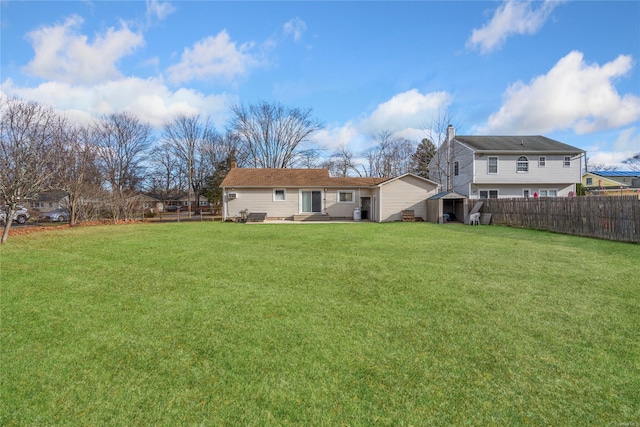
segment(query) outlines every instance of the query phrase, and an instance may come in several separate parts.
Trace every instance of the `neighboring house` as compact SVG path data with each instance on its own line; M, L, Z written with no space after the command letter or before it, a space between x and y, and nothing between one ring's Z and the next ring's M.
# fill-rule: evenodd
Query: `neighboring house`
M161 201L154 195L148 194L141 194L133 197L137 197L137 201L141 204L144 211L149 211L152 213L159 212L159 206L161 205Z
M582 184L586 195L596 195L615 196L640 194L640 171L593 171L582 174Z
M183 193L172 197L167 200L165 204L167 206L182 206L184 211L189 210L189 206L191 206L191 211L193 212L197 211L196 206L196 200L194 194ZM211 209L211 205L207 198L202 194L199 201L200 210L204 210L207 211Z
M37 197L28 201L24 206L30 209L36 209L42 213L47 213L59 208L66 208L68 204L68 193L64 191L49 191L45 192L39 193Z
M471 199L533 197L559 197L576 195L576 184L580 182L581 172L581 161L585 151L542 136L457 136L453 127L449 125L446 141L438 151L430 163L430 179L442 183L442 190L454 191Z
M416 217L426 218L426 199L437 192L437 183L410 173L394 178L370 178L330 177L328 169L260 169L238 168L233 166L221 184L223 192L223 220L241 216L241 212L266 213L268 218L301 220L316 219L354 219L354 213L358 208L361 218L379 222L402 220L401 211L406 210L413 210Z

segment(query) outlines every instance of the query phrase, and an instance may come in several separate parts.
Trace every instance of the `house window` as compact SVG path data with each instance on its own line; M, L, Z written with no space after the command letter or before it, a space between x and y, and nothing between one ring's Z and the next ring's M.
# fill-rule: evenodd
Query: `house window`
M460 162L456 161L454 163L454 176L459 176L459 163Z
M593 185L593 179L592 177L588 177L587 179L586 177L586 185L589 186Z
M530 189L523 189L523 197L525 198L529 198L530 196Z
M286 199L286 193L285 189L275 189L274 191L273 200L276 201L285 201Z
M557 197L557 190L545 189L541 189L540 192L540 196L543 197Z
M498 190L480 190L479 195L480 193L480 198L484 199L488 199L492 198L493 199L497 199L498 197Z
M352 191L339 191L338 194L338 203L353 203L354 199L354 192Z
M546 165L546 156L540 156L538 161L539 167L545 167Z
M517 172L528 172L528 161L527 157L524 156L520 156L517 161Z
M571 157L569 156L564 156L564 162L563 166L566 167L570 167L571 165Z
M498 157L488 157L488 173L491 174L497 174L498 172Z

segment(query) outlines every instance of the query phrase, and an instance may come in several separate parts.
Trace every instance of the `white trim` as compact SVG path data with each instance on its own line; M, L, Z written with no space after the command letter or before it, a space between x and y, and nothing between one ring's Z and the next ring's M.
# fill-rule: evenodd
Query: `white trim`
M287 198L287 195L286 188L273 188L272 196L272 200L275 202L286 202ZM279 192L277 191L282 191L283 193L283 199L280 199L276 198L276 192Z
M405 174L389 179L375 186L380 187L387 184L399 179L401 179L407 176L411 176L424 181L429 182L435 185L439 185L438 183L434 181L417 175L412 173L405 173ZM370 188L373 186L362 186L362 188Z
M487 174L489 174L494 175L499 173L499 157L497 156L488 156L487 159ZM491 166L490 161L492 159L495 158L496 160L496 170L495 172L491 172L490 170Z
M521 157L520 155L516 161L516 173L528 173L529 171L529 160L527 156L522 155ZM522 164L523 166L523 170L520 170L520 165ZM524 157L524 160L520 160L523 159Z
M539 156L538 163L538 167L542 168L546 167L546 156Z
M482 190L478 190L479 192L478 194L480 199L488 199L492 198L490 196L491 191L496 193L496 198L499 198L499 190L495 189L484 189ZM485 192L487 193L487 197L482 197L482 193Z
M353 190L337 190L337 199L336 203L339 204L354 204L355 202L355 191ZM351 201L341 201L340 198L341 193L350 194L351 194Z
M325 197L323 189L313 188L299 188L299 214L319 214L325 212ZM311 205L312 212L307 212L303 211L303 192L312 192L311 201ZM321 197L320 200L321 204L319 212L313 212L313 192L320 192Z
M540 197L558 197L558 189L556 188L541 188L543 189L539 189L538 193ZM549 192L555 192L555 195L549 195ZM544 196L542 193L543 191L547 193Z

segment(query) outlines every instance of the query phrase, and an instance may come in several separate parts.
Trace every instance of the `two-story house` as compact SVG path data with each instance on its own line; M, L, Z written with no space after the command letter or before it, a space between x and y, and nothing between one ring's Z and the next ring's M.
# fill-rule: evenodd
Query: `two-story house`
M457 136L453 127L449 126L446 139L430 163L430 179L441 183L443 190L453 191L471 198L559 197L574 195L576 191L576 184L581 182L582 157L586 151L542 136Z

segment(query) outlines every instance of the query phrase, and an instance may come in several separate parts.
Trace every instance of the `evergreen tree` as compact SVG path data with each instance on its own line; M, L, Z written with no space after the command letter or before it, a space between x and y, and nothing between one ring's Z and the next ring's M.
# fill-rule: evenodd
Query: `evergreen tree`
M411 172L417 175L425 178L429 178L429 163L434 156L436 151L436 147L434 143L427 138L424 138L418 146L415 153L411 157L412 162L411 167Z
M220 208L222 205L222 198L223 194L220 185L230 170L232 162L235 162L235 156L232 154L224 160L216 164L214 173L207 178L204 190L204 195L209 201L213 208Z

